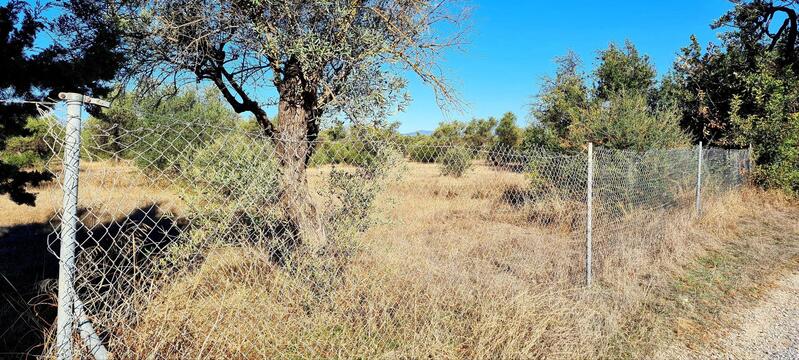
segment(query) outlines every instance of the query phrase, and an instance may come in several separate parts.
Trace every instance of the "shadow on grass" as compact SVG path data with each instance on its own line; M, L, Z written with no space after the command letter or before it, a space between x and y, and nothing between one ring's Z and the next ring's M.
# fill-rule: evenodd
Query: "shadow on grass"
M32 223L8 227L0 227L0 358L20 358L41 356L48 332L55 318L56 310L54 294L57 290L58 260L50 249L58 251L60 244L53 231L54 226L49 223ZM152 204L130 211L125 217L94 225L90 228L80 227L77 234L78 249L77 258L81 261L87 257L109 272L102 272L102 276L85 278L95 289L114 289L119 287L118 280L131 275L127 273L133 271L128 262L135 262L163 249L176 238L186 227L185 221L166 216L162 213L158 204ZM135 247L128 246L127 241L139 241ZM79 216L85 215L86 210L79 210Z

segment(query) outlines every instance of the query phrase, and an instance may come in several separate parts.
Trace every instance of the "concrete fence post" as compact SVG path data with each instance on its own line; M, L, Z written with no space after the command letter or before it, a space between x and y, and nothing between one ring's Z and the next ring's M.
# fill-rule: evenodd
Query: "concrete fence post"
M701 190L702 174L703 164L702 166L703 158L703 143L700 141L697 146L697 155L698 159L697 164L697 171L696 194L696 201L695 199L697 217L701 216Z
M107 101L92 98L74 93L60 93L59 98L66 101L67 111L64 140L63 183L63 212L60 228L60 238L56 345L56 357L60 360L72 360L74 352L73 345L73 332L77 329L81 337L92 355L98 360L104 360L110 357L95 331L84 310L83 305L77 297L74 287L74 281L76 269L75 256L77 242L76 238L78 222L77 213L81 139L81 114L84 103L105 107L111 106Z
M588 147L587 170L586 203L587 207L586 214L586 256L585 260L586 272L586 284L589 288L592 283L592 227L593 205L592 207L593 199L593 178L594 172L593 165L593 144L589 142Z
M93 356L95 360L106 360L111 358L101 339L96 332L91 321L89 319L84 307L84 305L77 295L74 299L74 316L77 326L78 333L88 351Z
M73 349L72 336L75 322L73 281L75 272L75 257L77 221L78 182L80 155L80 127L83 96L75 93L62 93L58 96L67 102L67 117L65 127L63 171L63 213L60 228L60 240L59 265L57 322L56 335L56 355L59 360L73 360Z

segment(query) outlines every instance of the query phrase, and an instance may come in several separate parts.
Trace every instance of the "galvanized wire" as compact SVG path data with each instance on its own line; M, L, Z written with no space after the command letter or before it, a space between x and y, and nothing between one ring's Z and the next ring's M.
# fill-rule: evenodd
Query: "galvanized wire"
M360 240L376 224L408 226L393 220L383 205L404 200L385 198L387 188L398 185L426 191L419 179L434 182L462 178L435 189L431 196L470 198L462 206L481 207L470 214L484 220L529 226L570 239L574 262L571 280L580 284L586 231L588 156L584 153L566 154L539 149L514 150L493 144L479 147L437 140L414 141L368 132L339 140L296 141L271 138L240 124L221 125L210 121L179 122L161 119L146 127L113 126L85 128L82 138L75 291L82 308L110 352L120 358L200 356L288 356L295 353L322 354L336 343L296 343L270 338L271 329L261 329L266 342L244 342L233 350L214 350L221 342L236 342L222 334L198 334L195 311L221 322L239 322L242 327L259 326L235 315L241 311L225 301L231 296L248 297L240 284L255 283L265 292L260 301L268 302L281 324L300 333L316 330L302 321L317 309L336 308L344 295L351 302L366 301L357 293L340 294L341 285L351 281L350 268L371 245ZM652 243L667 235L669 216L691 208L695 189L697 154L692 148L638 152L599 148L594 149L593 226L596 273L625 257L613 255L624 250L613 243L633 236ZM713 196L742 187L749 164L745 150L706 149L702 196ZM62 180L63 123L53 120L49 136L53 155L46 166ZM507 254L502 258L483 259L483 255L474 255L475 261L488 261L503 269L503 261L519 254ZM196 299L176 310L174 296ZM51 222L57 230L64 212L59 208ZM286 169L300 162L299 174ZM62 235L55 231L50 239L57 241ZM202 277L208 283L187 283Z

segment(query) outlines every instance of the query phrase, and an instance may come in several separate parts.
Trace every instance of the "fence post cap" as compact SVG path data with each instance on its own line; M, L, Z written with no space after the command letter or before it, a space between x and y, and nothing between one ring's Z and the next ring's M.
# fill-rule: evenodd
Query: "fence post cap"
M66 101L71 102L73 101L96 105L98 106L107 108L110 107L110 102L100 99L94 98L80 94L76 93L64 92L59 93L59 98Z
M82 102L84 101L84 97L82 94L67 92L62 92L58 95L60 99L68 101L75 101Z

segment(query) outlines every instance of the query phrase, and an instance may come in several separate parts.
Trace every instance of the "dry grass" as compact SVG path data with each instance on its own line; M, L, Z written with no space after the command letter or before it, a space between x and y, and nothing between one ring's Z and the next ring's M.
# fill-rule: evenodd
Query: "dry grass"
M264 250L254 247L225 247L208 250L201 265L175 276L144 309L136 324L121 324L109 346L126 356L143 358L155 353L174 358L323 358L594 358L649 357L661 349L671 355L671 346L709 340L707 333L718 330L723 321L708 318L708 312L720 314L732 304L755 300L759 281L767 280L783 266L795 266L799 247L797 205L774 194L750 190L706 200L704 218L695 221L690 207L682 210L657 210L629 214L615 225L596 232L596 285L589 290L582 286L584 251L576 205L560 202L521 210L499 201L505 189L526 185L525 176L478 166L461 178L443 177L434 165L408 164L402 180L391 185L380 203L380 223L363 235L364 250L358 253L339 283L321 296L303 277L273 265ZM179 210L181 204L168 194L132 175L129 179L95 177L81 189L90 202L116 201L120 211L141 206L154 198ZM706 266L708 259L725 263L724 268ZM728 291L741 291L753 295L741 299ZM718 296L723 300L709 301L706 296ZM736 279L713 279L734 274ZM120 185L129 191L118 195Z
M366 247L331 294L320 299L299 279L272 266L266 256L258 249L229 248L213 250L200 269L168 287L124 341L140 356L154 352L184 356L316 358L320 357L449 358L585 358L629 356L636 357L651 353L660 341L671 340L672 314L653 311L649 304L671 294L674 276L710 249L723 248L727 240L743 234L730 227L757 212L762 218L791 207L763 207L763 193L729 194L708 203L705 217L699 224L692 219L692 209L633 214L617 227L598 234L598 285L589 290L580 286L584 269L582 240L569 231L556 231L530 222L528 213L497 202L506 187L524 184L523 176L479 167L462 178L441 177L435 165L410 164L404 179L389 189L382 214L387 223L372 228L363 239ZM554 224L573 223L570 217Z
M55 318L54 299L51 293L55 291L58 264L50 249L57 250L58 246L49 235L60 224L56 211L60 206L63 195L56 181L30 190L38 195L36 207L17 205L4 196L0 196L0 357L20 357L23 353L35 354L41 352L41 343L47 337L41 330ZM80 199L79 206L82 224L91 226L123 218L135 209L157 205L165 212L178 212L182 204L176 197L157 183L164 179L149 180L137 169L127 162L92 162L84 161L81 165Z
M166 182L164 178L149 178L127 161L113 162L109 161L97 162L82 161L80 169L80 181L79 186L80 198L79 207L84 213L83 223L89 225L99 222L117 219L127 214L133 209L157 204L168 211L177 211L183 206L177 197L158 183ZM63 195L57 180L32 190L37 196L37 205L33 207L15 204L5 197L0 198L0 227L8 227L25 224L46 223L52 220L57 221L54 217L56 210L60 209Z
M0 227L7 227L24 224L47 222L53 214L54 206L61 199L58 199L60 190L54 185L49 184L38 188L32 191L38 195L37 206L33 207L24 205L19 205L12 202L6 197L0 198Z
M758 301L782 275L799 268L799 213L796 201L786 198L784 194L749 190L733 201L720 202L711 207L700 222L699 227L718 241L702 242L703 248L682 261L683 266L675 275L675 280L667 287L662 288L648 306L663 309L670 326L658 358L697 357L695 351L707 347L715 348L720 345L715 341L736 326L737 315Z

